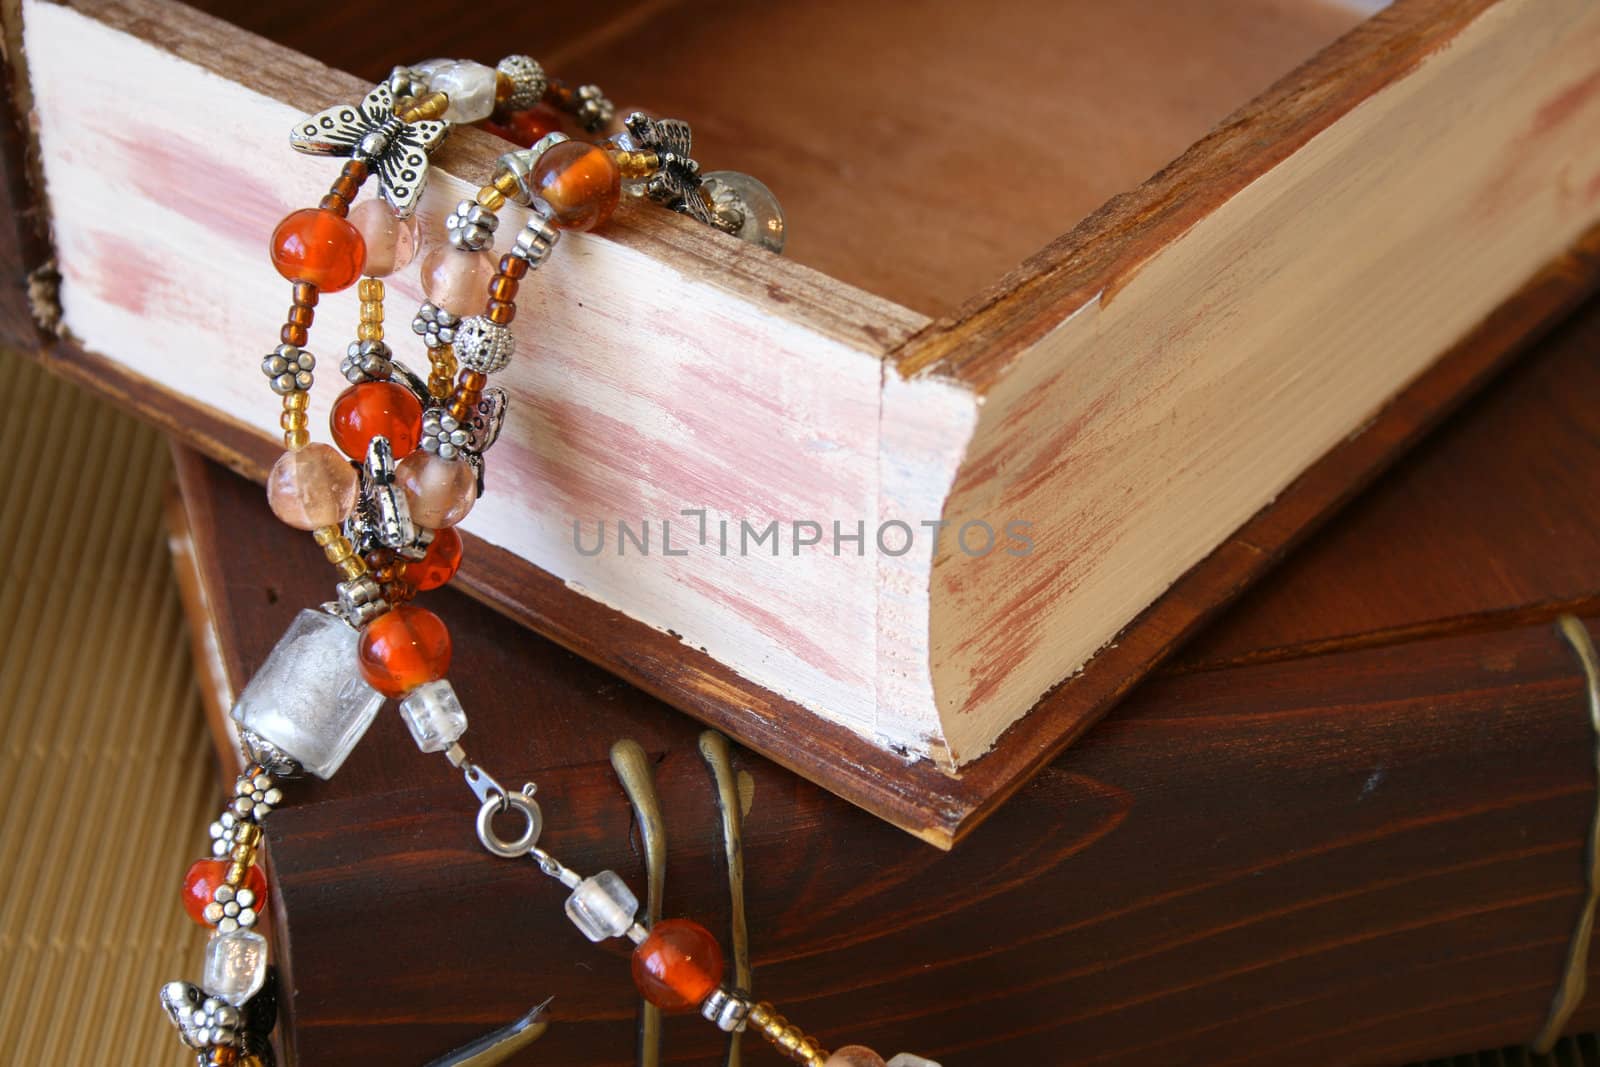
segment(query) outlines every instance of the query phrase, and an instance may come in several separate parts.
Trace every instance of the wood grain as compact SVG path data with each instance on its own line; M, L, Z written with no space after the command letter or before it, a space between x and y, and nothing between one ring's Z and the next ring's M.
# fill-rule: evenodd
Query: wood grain
M1581 417L1538 421L1550 398L1542 383L1568 381L1590 365L1600 304L1591 304L1369 495L1378 512L1410 500L1408 536L1442 550L1403 574L1371 574L1354 564L1390 543L1331 533L1322 564L1379 603L1404 602L1404 580L1425 606L1440 585L1482 625L1403 635L1168 671L1147 683L950 854L929 851L757 756L738 757L755 782L746 846L756 989L830 1041L919 1050L946 1063L1389 1063L1529 1040L1549 1003L1581 891L1583 841L1595 798L1581 672L1550 623L1549 599L1593 604L1600 567L1580 543L1525 544L1515 523L1488 524L1474 550L1504 573L1546 575L1537 600L1510 614L1502 587L1463 580L1447 539L1457 518L1444 482L1495 488L1498 506L1538 527L1574 513L1600 523L1600 496L1567 479L1511 476L1531 448L1552 448L1580 471L1600 463L1600 440ZM382 1055L413 1063L498 1023L554 990L557 1022L529 1063L631 1063L634 1004L622 956L586 945L560 915L561 890L525 865L488 859L471 838L471 797L442 763L417 756L401 724L385 714L335 782L307 784L269 826L295 971L294 1033L303 1065ZM457 685L469 703L472 745L500 775L536 777L549 817L544 843L583 871L609 867L643 884L628 805L606 762L611 740L633 735L657 758L670 853L666 911L724 927L728 909L712 787L694 749L695 725L569 654L447 591L434 602L458 636ZM283 567L215 566L240 643L238 671L253 668L302 599L316 595L314 553L257 516L259 491L213 468L193 467L184 497L208 501L218 560L276 559ZM1267 582L1231 647L1274 649L1251 618L1272 611L1314 614L1334 633L1347 600L1287 582L1281 606ZM721 1043L701 1021L670 1021L666 1062L707 1062ZM1589 997L1573 1027L1600 1026L1600 998ZM1473 445L1487 434L1504 442L1498 457ZM1525 560L1528 551L1562 553L1559 562ZM779 1062L751 1045L751 1063ZM1231 616L1211 640L1227 645Z

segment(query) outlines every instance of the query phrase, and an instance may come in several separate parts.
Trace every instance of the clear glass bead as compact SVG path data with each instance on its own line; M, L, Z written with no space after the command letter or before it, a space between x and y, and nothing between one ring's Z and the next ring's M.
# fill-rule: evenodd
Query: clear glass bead
M333 776L373 721L385 698L360 675L357 656L358 634L341 620L322 611L306 610L300 612L241 694L231 713L236 721L299 762L309 772L325 779Z
M440 679L416 687L400 702L400 712L420 750L426 753L442 751L461 738L467 728L467 718L457 696L448 680Z
M443 117L445 121L460 123L478 122L491 116L495 106L497 79L497 70L483 64L468 60L457 60L440 66L428 72L430 90L445 92L449 98L448 107Z
M261 935L245 928L218 935L207 944L202 983L205 992L237 1007L243 1005L264 986L268 965L268 949L266 939Z
M567 900L565 907L568 916L591 941L599 942L608 938L622 936L633 923L638 907L637 898L621 877L612 871L606 870L586 879L577 886Z
M887 1067L941 1067L938 1063L929 1059L909 1053L900 1053L888 1061Z
M737 208L742 217L739 227L734 232L741 240L758 245L775 253L781 253L786 243L786 226L784 213L777 198L765 184L750 175L735 171L713 171L703 175L706 189L720 213L727 208Z

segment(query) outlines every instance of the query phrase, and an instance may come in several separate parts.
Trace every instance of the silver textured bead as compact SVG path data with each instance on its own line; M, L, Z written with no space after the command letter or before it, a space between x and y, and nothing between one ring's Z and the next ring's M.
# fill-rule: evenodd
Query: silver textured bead
M454 351L461 367L484 374L492 374L504 368L509 362L514 350L514 338L509 328L491 321L483 316L473 316L463 320L455 330Z
M306 773L300 763L281 749L249 728L240 728L239 733L240 746L247 759L263 767L277 779L286 779L299 777ZM225 826L232 814L225 814L219 822ZM230 838L227 849L231 850L233 843Z
M598 132L611 122L615 114L614 106L597 85L587 84L575 90L573 114L578 123L588 132L593 133Z
M354 384L376 380L388 380L393 374L392 352L387 344L380 340L352 341L341 364L341 372L347 380Z
M419 749L425 753L445 751L463 736L467 728L467 717L451 684L444 678L417 686L401 700L399 710Z
M444 459L456 459L472 442L472 433L443 408L431 407L424 411L422 419L422 431L419 447Z
M388 611L389 607L376 581L369 575L363 575L357 578L341 582L336 587L340 612L351 625L357 628Z
M363 468L362 489L369 506L367 512L373 521L371 532L383 546L393 548L410 543L414 538L414 529L405 495L395 481L395 462L389 440L382 435L376 435L370 440Z
M725 1032L741 1031L745 1029L747 1017L753 1005L752 1001L745 993L723 985L707 996L700 1008L703 1017L712 1022Z
M428 348L444 347L453 344L456 326L460 323L459 317L438 307L430 302L424 302L419 307L418 312L412 323L413 332L422 337Z
M713 205L714 226L745 241L778 253L782 252L786 239L785 217L777 198L765 184L749 175L734 171L715 171L703 175L703 186Z
M169 982L160 990L160 1001L169 1018L178 1029L180 1038L187 1047L202 1049L211 1046L239 1047L242 1043L242 1014L235 1006L215 997L209 997L199 988L187 982Z
M280 345L262 361L261 370L268 377L272 390L280 395L307 391L313 386L315 359L312 354L286 342Z
M604 870L578 883L564 906L568 917L589 940L596 942L624 935L633 924L638 907L638 900L626 883L614 871Z
M496 70L507 77L512 85L511 94L503 104L507 111L521 111L529 109L540 103L548 86L548 78L541 64L527 55L511 55L502 59L497 65Z
M530 268L539 268L548 257L561 236L561 232L544 212L536 209L518 235L509 253L526 261Z
M454 212L446 218L446 237L453 248L469 251L480 251L491 247L493 243L493 234L498 225L498 217L494 212L472 200L465 199L459 202Z

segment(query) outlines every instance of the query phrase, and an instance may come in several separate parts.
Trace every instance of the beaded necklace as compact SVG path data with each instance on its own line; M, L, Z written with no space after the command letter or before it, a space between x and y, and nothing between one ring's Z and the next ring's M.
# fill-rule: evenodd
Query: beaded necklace
M165 984L159 998L200 1067L270 1067L276 1010L267 940L256 929L270 891L258 861L263 821L284 799L280 782L307 773L328 779L338 770L386 701L392 697L420 750L445 754L478 798L477 833L486 850L505 858L527 857L570 890L565 913L592 942L623 936L633 942L632 975L642 997L665 1012L698 1012L727 1033L754 1028L791 1060L814 1067L886 1067L882 1057L859 1045L828 1052L769 1005L724 982L724 952L711 932L687 918L641 923L637 897L615 871L580 876L538 845L543 819L531 785L510 792L469 759L462 745L468 719L450 683L451 638L441 618L411 601L450 580L461 562L462 542L455 529L483 491L484 460L506 415L505 393L487 384L512 359L516 298L522 282L548 259L564 231L594 229L615 212L625 189L773 251L781 251L785 225L777 202L761 182L736 172L699 173L688 123L633 113L612 136L594 144L557 132L561 115L593 137L613 124L613 108L596 86L567 87L527 56L510 56L494 67L444 58L396 70L359 104L340 104L297 122L289 139L303 153L348 157L319 206L291 212L276 228L269 243L273 265L293 286L279 345L260 365L282 404L283 453L267 476L267 500L279 520L311 534L339 574L335 601L300 612L232 709L247 764L222 815L210 827L213 857L195 862L184 882L183 903L195 920L212 928L200 984ZM425 301L410 324L426 345L430 372L425 380L397 361L384 335L384 278L407 267L420 249L414 208L427 182L429 156L454 124L481 122L525 147L499 157L492 178L445 219L445 241L421 258ZM330 445L311 442L307 414L316 361L306 348L320 295L353 287L361 303L360 324L340 366L350 385L332 405ZM434 1063L434 1067L501 1062L547 1027L544 1006ZM492 253L499 212L510 199L532 211L508 252ZM495 816L513 812L523 817L521 834L508 840L494 828ZM887 1067L939 1067L924 1058L901 1053ZM375 176L379 195L356 204L360 189Z

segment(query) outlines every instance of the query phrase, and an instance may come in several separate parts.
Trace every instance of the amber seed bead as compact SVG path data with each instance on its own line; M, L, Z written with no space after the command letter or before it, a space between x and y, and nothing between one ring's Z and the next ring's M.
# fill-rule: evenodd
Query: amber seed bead
M487 305L486 316L490 322L500 325L508 325L514 320L516 312L516 304L492 299Z
M505 273L498 273L490 280L489 291L489 296L495 300L508 302L514 300L519 288L519 282Z
M527 260L520 257L507 254L502 256L498 265L498 273L513 279L521 279L526 275L529 269L529 264Z
M666 1012L683 1012L693 1010L722 982L725 964L722 949L712 934L697 923L682 919L672 919L655 923L645 940L636 946L632 959L633 978L642 996Z
M378 691L390 697L401 698L418 686L445 677L448 673L452 649L449 633L442 620L432 612L422 607L407 604L396 608L368 622L362 627L358 644L358 660L363 677Z
M298 282L293 285L292 296L293 305L307 307L314 307L318 304L319 296L319 291L315 285L304 282Z
M531 184L537 195L550 209L552 222L560 228L581 231L590 230L606 221L617 207L621 191L621 173L616 162L608 151L596 145L578 141L565 141L550 148L538 159L531 177Z
M309 328L314 320L314 308L303 305L292 305L286 316L286 321L290 324Z
M286 323L280 331L280 339L285 343L300 346L306 345L309 340L309 335L306 327L292 323Z
M359 231L339 213L318 208L298 210L285 217L274 230L270 248L272 262L281 275L291 281L310 283L326 293L341 290L355 283L361 275L365 257L364 241Z

